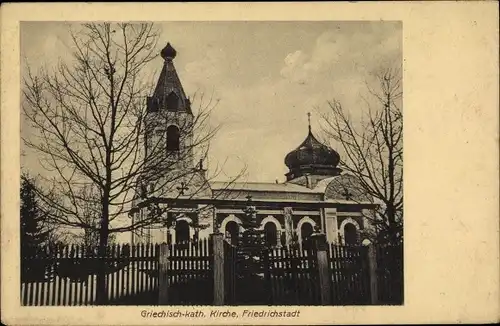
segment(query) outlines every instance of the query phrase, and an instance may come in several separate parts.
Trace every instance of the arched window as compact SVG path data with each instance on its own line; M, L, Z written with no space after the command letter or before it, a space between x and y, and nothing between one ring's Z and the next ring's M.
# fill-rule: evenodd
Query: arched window
M226 224L225 229L226 237L230 238L230 240L231 244L236 246L238 244L239 238L239 224L234 221L230 221Z
M167 129L167 151L178 151L180 147L179 143L180 141L180 133L178 127L174 125L170 125Z
M189 241L190 234L189 230L189 226L188 222L184 220L181 220L176 222L175 228L176 236L176 240L175 238L176 243L184 243Z
M177 95L173 92L171 92L167 97L166 101L167 103L167 110L170 111L176 112L178 109L179 103L179 99Z
M357 245L357 231L355 225L351 223L347 223L344 227L344 234L345 244L349 246L352 246Z
M301 237L302 245L304 248L308 248L311 246L312 242L311 236L313 233L313 227L310 223L306 222L307 223L303 223L301 227Z
M276 246L277 244L277 228L275 223L271 222L267 222L264 227L265 235L265 241L268 246Z

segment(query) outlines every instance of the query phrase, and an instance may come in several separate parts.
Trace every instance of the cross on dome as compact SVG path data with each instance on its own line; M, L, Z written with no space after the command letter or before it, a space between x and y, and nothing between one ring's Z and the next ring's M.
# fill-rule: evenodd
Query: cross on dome
M346 200L351 200L353 195L347 188L344 188L344 193L343 191L342 196L344 196Z
M189 190L189 186L188 188L184 182L181 182L181 183L180 187L175 188L179 191L179 195L184 195L186 190Z

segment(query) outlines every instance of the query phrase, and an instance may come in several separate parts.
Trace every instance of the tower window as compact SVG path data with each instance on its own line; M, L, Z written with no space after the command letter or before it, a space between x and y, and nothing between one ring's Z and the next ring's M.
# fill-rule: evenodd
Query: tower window
M173 92L171 92L167 97L167 101L166 99L167 105L167 110L170 111L176 112L178 109L179 103L179 99L177 95Z
M176 126L172 125L167 128L167 151L179 151L180 147L180 135L179 128Z

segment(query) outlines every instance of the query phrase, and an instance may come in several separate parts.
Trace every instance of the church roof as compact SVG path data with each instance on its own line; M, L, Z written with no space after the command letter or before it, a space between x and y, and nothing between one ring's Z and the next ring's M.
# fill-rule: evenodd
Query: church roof
M254 200L272 202L317 203L324 202L322 203L357 204L371 204L373 203L354 182L353 177L344 175L337 175L320 181L315 188L310 188L292 183L240 182L231 183L216 181L209 181L211 191L233 194L222 198L236 200L245 200L248 193L253 193Z
M251 182L237 182L229 184L225 182L213 181L209 183L213 190L222 190L226 189L230 191L260 191L264 192L301 193L319 193L322 191L317 191L306 187L291 183L279 183Z
M185 110L191 113L190 102L186 95L172 60L177 56L177 52L169 42L167 45L161 50L161 55L164 60L164 64L161 72L159 76L157 84L152 97L150 97L156 99L160 102L163 102L170 93L174 92L179 98L180 102L180 108L185 108Z
M334 179L340 177L340 175L336 175L338 176L328 177L323 179L318 182L317 183L313 189L316 191L321 192L325 192L325 191L327 187L332 181Z

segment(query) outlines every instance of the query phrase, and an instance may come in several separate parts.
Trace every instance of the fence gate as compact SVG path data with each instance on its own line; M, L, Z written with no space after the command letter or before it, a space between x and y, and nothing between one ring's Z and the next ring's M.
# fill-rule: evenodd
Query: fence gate
M244 255L240 247L236 247L224 240L224 272L225 304L230 305L266 305L271 303L269 297L270 291L269 280L267 270L269 270L268 263L266 259L268 252L267 250L261 250L259 257L260 263L255 270L250 271L247 264L242 260Z
M169 245L169 252L167 273L168 281L168 303L171 305L208 305L212 304L213 298L213 259L212 242L207 239L204 239L197 242L191 242L172 244Z
M320 305L320 298L318 272L315 252L301 248L271 248L263 249L260 254L260 263L257 270L251 272L244 270L245 264L241 262L241 251L225 241L225 304L230 305Z
M296 247L288 248L276 248L268 250L268 264L267 270L269 274L271 299L273 305L321 305L321 300L319 274L316 250L312 248Z
M368 248L359 246L339 246L331 244L329 250L329 258L332 286L332 296L334 305L350 305L369 304L370 300L370 290L368 260Z

